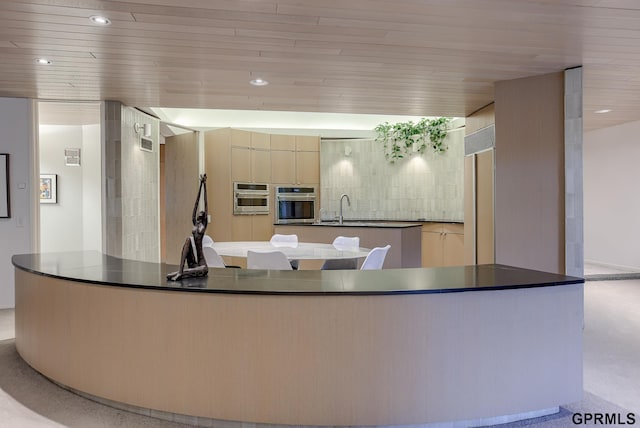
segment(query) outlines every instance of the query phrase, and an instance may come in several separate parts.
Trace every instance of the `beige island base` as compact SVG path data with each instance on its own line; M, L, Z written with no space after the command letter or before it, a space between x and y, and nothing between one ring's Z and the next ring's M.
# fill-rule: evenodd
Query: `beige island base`
M49 255L14 256L16 292L16 343L20 356L43 375L71 389L111 403L155 415L177 415L195 424L222 426L224 420L239 428L245 423L285 425L368 426L415 424L442 427L473 426L503 422L555 412L561 406L582 398L582 359L583 285L580 279L549 274L543 286L535 279L510 286L500 284L543 273L499 266L368 271L249 271L242 269L210 269L209 278L180 285L164 283L163 275L174 267L104 258L103 266L89 257L74 267Z

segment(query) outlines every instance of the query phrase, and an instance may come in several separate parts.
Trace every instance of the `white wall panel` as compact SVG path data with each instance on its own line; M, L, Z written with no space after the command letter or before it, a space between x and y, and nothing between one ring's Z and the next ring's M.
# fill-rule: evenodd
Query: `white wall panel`
M640 133L640 121L625 124L584 133L584 212L585 260L612 265L640 268L640 253L637 248L640 237L640 197L638 191L640 180L640 170L638 162L640 158L640 145L637 138Z
M14 271L11 262L11 255L21 253L28 253L34 251L32 231L35 227L32 223L34 217L32 200L36 197L35 184L31 178L34 173L32 160L33 156L33 133L32 122L33 118L32 101L28 99L14 98L0 98L0 153L10 153L10 192L11 218L0 218L0 308L13 308L15 304Z

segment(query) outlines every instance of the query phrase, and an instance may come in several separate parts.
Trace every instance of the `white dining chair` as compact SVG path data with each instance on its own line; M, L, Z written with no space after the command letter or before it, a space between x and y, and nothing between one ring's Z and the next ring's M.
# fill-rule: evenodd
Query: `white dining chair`
M203 246L203 254L207 263L207 267L221 268L225 268L226 266L221 256L216 252L214 248L208 245L209 246Z
M274 234L270 240L271 245L275 247L287 247L296 248L298 245L298 238L296 234ZM299 260L293 259L289 261L293 270L297 270L299 266Z
M333 244L334 247L339 250L357 250L360 245L360 237L351 237L339 236L334 239Z
M203 247L206 246L211 246L214 242L214 240L208 235L204 235L202 242Z
M294 248L298 246L298 238L296 234L274 234L270 240L271 245L275 247L290 247Z
M349 258L345 259L329 259L324 262L320 270L346 270L357 269L357 258ZM334 239L333 244L334 248L341 250L358 250L360 245L360 237L349 237L339 236Z
M284 253L280 251L257 251L247 250L247 269L260 269L283 270L293 270L292 266Z
M384 247L376 247L371 250L365 259L360 269L363 270L373 270L382 269L386 255L391 245L387 245Z

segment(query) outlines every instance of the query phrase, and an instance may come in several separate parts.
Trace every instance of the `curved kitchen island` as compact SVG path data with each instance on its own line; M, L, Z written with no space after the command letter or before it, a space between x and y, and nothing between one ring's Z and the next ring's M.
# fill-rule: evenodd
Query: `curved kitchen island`
M216 426L216 420L232 421L284 425L326 425L337 426L423 424L453 422L463 426L497 423L551 413L582 398L583 279L499 265L371 271L272 271L233 269L210 269L209 276L170 284L164 276L176 266L124 260L93 252L76 253L28 254L14 256L16 295L16 345L21 357L42 374L70 389L127 409L197 424Z

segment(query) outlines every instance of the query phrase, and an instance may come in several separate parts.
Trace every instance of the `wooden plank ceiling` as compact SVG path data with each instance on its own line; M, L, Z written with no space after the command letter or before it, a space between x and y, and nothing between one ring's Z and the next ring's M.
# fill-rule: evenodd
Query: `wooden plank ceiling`
M15 0L0 0L0 96L63 100L119 100L127 105L142 107L178 107L390 114L429 116L464 116L493 101L494 82L557 71L580 65L584 67L585 131L640 119L640 1L634 0L180 0ZM89 22L90 15L105 15L113 23L101 28ZM259 77L270 81L269 86L253 87L248 80ZM37 65L34 60L43 56L53 62L49 65ZM609 114L594 114L594 110L613 109Z

